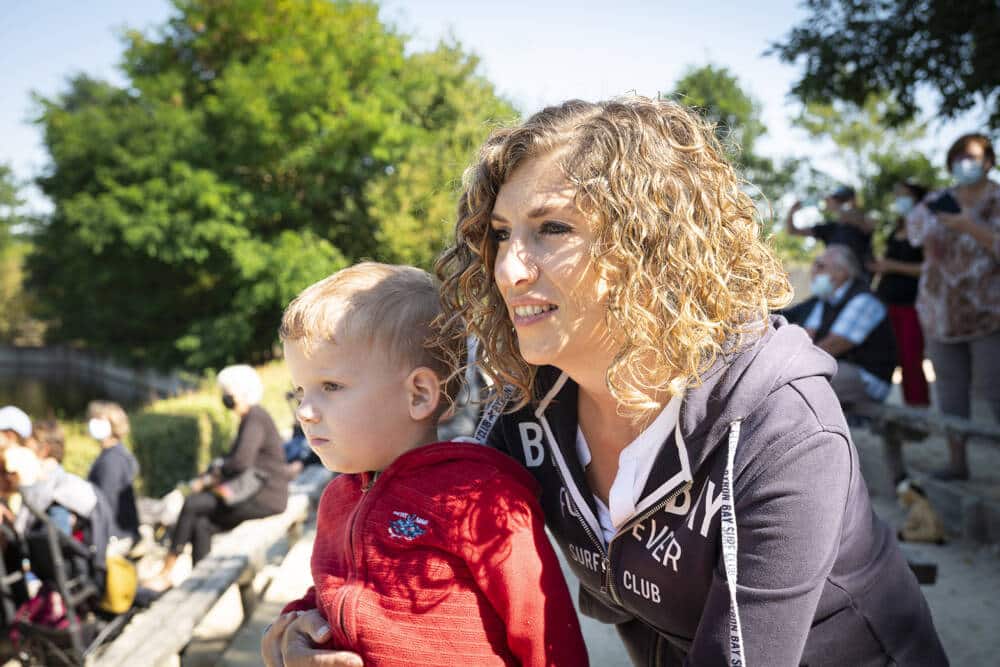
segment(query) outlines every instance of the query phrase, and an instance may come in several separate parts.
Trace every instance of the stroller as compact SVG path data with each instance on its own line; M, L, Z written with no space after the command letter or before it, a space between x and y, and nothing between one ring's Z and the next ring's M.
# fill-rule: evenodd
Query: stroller
M0 601L16 652L14 657L24 666L81 667L93 652L122 629L134 613L134 606L119 614L103 611L101 603L107 581L107 562L105 558L110 511L105 500L100 497L97 509L89 521L82 521L81 529L71 536L60 531L47 513L23 501L34 519L23 537L21 547L31 564L31 572L42 582L38 594L16 609L13 589L28 576L22 570L9 572L0 558Z

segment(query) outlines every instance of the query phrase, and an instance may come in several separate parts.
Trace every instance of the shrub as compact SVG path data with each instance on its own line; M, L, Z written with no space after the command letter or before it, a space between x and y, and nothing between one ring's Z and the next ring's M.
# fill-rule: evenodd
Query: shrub
M132 417L132 430L133 450L140 465L141 493L150 496L160 496L169 491L180 481L189 479L205 469L213 458L227 452L235 435L235 417L224 409L215 392L192 394L158 401Z

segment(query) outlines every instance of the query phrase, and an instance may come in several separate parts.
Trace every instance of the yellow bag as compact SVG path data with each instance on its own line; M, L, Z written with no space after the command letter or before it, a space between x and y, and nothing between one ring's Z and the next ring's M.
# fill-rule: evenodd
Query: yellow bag
M115 614L120 614L129 610L134 600L138 585L138 580L136 568L129 560L122 556L110 554L106 557L107 573L105 590L99 606L102 610Z

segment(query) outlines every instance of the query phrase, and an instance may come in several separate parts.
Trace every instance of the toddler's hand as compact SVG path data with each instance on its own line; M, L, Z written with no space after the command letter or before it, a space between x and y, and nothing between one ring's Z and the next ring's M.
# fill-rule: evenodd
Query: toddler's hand
M323 616L316 610L290 612L281 616L266 630L261 643L261 653L266 667L364 667L360 656L350 652L319 649L315 647L330 640L330 629Z
M261 641L261 655L267 667L282 667L284 663L281 652L282 639L290 623L305 612L299 611L293 611L281 615L271 624L267 627Z

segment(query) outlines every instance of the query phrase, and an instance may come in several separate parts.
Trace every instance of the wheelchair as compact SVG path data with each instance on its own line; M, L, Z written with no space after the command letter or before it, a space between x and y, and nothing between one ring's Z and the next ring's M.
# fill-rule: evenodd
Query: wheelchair
M132 617L136 608L134 603L125 613L109 613L100 607L105 588L107 571L102 540L93 538L98 531L86 520L81 520L82 530L71 536L59 530L48 514L24 501L25 506L34 518L20 541L20 549L30 563L31 571L41 584L38 594L27 603L17 607L19 586L22 590L28 574L21 569L9 571L4 559L0 559L0 607L8 625L5 629L13 639L9 658L20 662L22 666L83 667L97 649L119 633ZM48 612L50 618L37 621Z

